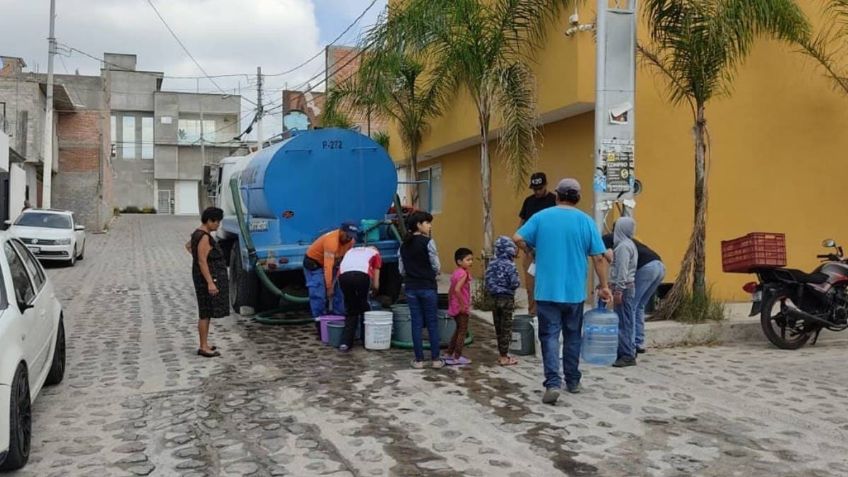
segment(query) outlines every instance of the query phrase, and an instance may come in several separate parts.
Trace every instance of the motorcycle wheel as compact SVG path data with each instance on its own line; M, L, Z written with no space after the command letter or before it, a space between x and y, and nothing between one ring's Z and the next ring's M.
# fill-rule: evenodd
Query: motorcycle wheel
M807 331L801 331L794 327L790 321L783 312L782 308L787 301L792 302L786 296L771 296L763 302L761 314L761 326L768 340L778 348L788 350L795 350L804 346L810 338L812 333Z

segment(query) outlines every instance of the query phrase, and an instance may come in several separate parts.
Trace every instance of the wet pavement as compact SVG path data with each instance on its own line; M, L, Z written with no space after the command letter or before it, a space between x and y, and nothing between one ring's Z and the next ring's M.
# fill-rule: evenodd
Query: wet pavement
M190 218L123 216L108 235L90 235L86 258L74 268L52 268L48 271L63 299L68 337L68 370L63 384L44 390L35 403L33 457L20 476L215 476L219 475L292 476L618 476L848 476L848 369L845 365L845 341L832 341L794 352L781 352L762 344L649 351L634 369L584 368L583 394L562 396L555 407L541 404L541 364L530 356L511 369L495 365L495 337L489 326L476 320L470 325L477 339L466 352L475 362L461 369L410 370L411 350L367 352L360 347L345 356L316 342L314 326L268 327L236 315L214 322L211 339L224 356L212 360L196 356L196 317L189 258L182 246L195 224Z

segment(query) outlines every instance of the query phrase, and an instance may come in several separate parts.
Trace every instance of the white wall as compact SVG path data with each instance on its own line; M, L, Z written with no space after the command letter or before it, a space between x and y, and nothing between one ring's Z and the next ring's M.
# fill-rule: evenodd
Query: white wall
M0 131L0 168L3 172L7 172L9 169L9 138L4 131Z
M10 220L14 221L23 209L25 200L25 190L27 174L23 168L17 164L12 164L9 171L10 175L9 184L10 189L9 210Z

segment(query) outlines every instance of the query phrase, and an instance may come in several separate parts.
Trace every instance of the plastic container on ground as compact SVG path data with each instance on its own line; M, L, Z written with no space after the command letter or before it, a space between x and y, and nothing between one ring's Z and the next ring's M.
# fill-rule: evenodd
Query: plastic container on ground
M344 322L345 318L344 316L332 315L325 315L317 318L320 324L320 333L321 341L326 344L329 342L328 330L327 326L329 322Z
M333 321L327 323L328 337L328 344L334 348L338 348L341 344L345 326L344 322Z
M362 219L360 225L363 234L363 238L366 243L371 243L379 241L380 239L381 230L379 225L381 222L380 220Z
M588 364L600 366L609 366L617 360L618 340L618 326L619 320L618 316L614 311L603 308L596 308L585 313L584 318L582 344L582 361Z
M533 327L534 341L534 357L541 359L542 353L541 343L539 339L539 321L537 316L533 316L531 322L531 326Z
M364 323L365 327L364 340L365 348L371 350L385 350L390 348L392 339L393 315L391 312L381 311L370 311L365 313Z
M509 350L517 355L524 356L533 355L535 352L535 337L536 335L533 324L534 317L527 315L515 315L513 320L512 331L512 336Z
M392 308L394 322L392 331L393 335L392 338L394 341L405 342L412 342L411 325L411 314L408 305L395 305Z
M447 315L447 310L439 310L438 317L440 343L440 347L448 346L453 335L456 330L456 324L455 320Z

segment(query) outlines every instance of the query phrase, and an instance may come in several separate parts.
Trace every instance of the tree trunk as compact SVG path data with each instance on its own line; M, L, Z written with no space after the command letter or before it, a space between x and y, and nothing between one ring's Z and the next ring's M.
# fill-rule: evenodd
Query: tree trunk
M705 247L707 202L708 195L706 187L706 122L703 105L698 105L693 130L695 146L695 192L694 221L688 248L681 263L680 271L670 292L662 302L655 315L658 320L673 318L686 295L690 293L689 284L693 284L692 291L696 294L706 294L705 265Z
M481 189L483 204L483 241L484 255L488 257L492 253L493 239L492 200L491 181L491 163L489 153L489 131L490 115L486 110L480 112L481 142Z
M706 122L703 105L698 105L696 123L694 128L695 146L695 218L692 239L694 245L693 272L693 293L698 296L704 296L706 292L706 258L705 254L706 224L708 201L708 193L706 183L706 156L707 152L706 135Z

